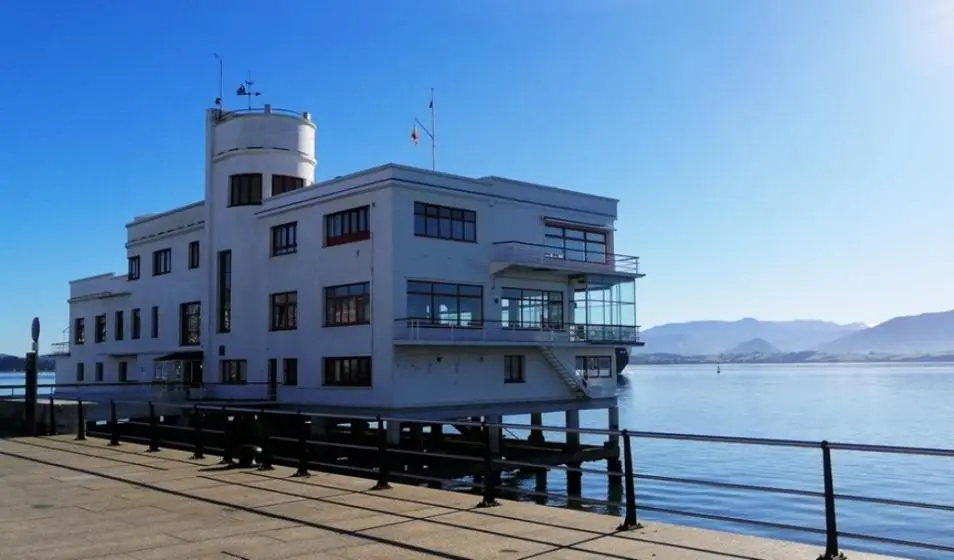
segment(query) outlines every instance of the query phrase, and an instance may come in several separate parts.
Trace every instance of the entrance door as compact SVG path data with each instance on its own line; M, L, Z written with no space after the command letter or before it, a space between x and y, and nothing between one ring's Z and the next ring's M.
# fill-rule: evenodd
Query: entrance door
M269 359L268 366L268 400L275 401L277 400L278 392L278 382L277 359Z
M191 360L183 362L183 381L186 386L190 388L200 388L203 384L203 361Z

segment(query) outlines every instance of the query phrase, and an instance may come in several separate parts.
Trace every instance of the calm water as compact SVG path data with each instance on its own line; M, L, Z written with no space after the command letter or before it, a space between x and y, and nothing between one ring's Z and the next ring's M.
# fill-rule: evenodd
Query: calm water
M928 447L954 448L954 364L848 364L838 365L725 365L717 376L714 366L642 366L627 369L632 384L620 391L621 427L636 430L815 440ZM821 451L637 439L633 443L635 469L641 473L823 491ZM954 505L954 459L833 451L836 493ZM743 492L637 480L637 498L642 504L824 529L824 510L820 499L751 492ZM954 512L838 501L839 530L954 546ZM646 512L644 518L821 544L816 536ZM951 554L844 539L842 547L928 559L950 558ZM583 480L584 496L607 499L606 477L587 473ZM607 420L603 411L582 414L583 426L605 429ZM550 478L548 492L565 492L565 479L554 472ZM544 424L563 424L562 413L544 416ZM512 482L532 490L533 478ZM527 423L530 417L518 417L519 423Z
M713 366L642 366L627 369L632 384L620 392L620 427L636 430L815 440L928 447L954 448L954 364L846 364L842 365L726 365L717 376ZM822 491L821 450L783 449L721 444L633 440L635 467L639 473ZM848 494L954 505L954 459L834 451L835 492ZM821 499L717 489L637 480L637 496L641 504L820 528L825 526ZM840 530L954 546L954 513L841 501L837 505ZM645 512L644 518L821 544L821 539L810 535ZM950 558L949 554L844 539L842 547L927 559ZM606 476L586 473L583 480L584 496L607 499ZM581 415L584 427L606 428L606 412L592 410ZM548 493L565 493L565 479L557 470L550 474ZM511 478L508 483L533 490L533 478ZM562 413L544 416L544 425L563 425ZM0 374L0 384L21 382L20 374ZM528 423L530 417L508 417L507 422ZM598 442L600 437L583 435L583 441ZM547 438L560 439L562 434L547 433Z

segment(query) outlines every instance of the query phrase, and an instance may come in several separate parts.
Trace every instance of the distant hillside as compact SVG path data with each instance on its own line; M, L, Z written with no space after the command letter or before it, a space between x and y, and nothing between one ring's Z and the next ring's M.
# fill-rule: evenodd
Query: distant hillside
M742 343L726 351L725 354L732 355L747 355L752 354L771 355L783 353L780 350L764 339L756 338Z
M873 327L850 334L820 345L812 349L829 354L865 354L870 352L903 355L954 353L954 310L943 312L929 313L894 318Z
M648 329L641 334L647 345L633 353L667 353L685 355L715 355L754 339L761 339L769 343L779 352L794 352L813 348L866 328L864 324L841 325L827 321L805 320L771 322L748 318L737 321L701 321L665 324Z
M21 357L4 354L0 354L0 372L22 372L25 367L25 358ZM38 359L38 371L55 371L55 360L52 358L41 356Z

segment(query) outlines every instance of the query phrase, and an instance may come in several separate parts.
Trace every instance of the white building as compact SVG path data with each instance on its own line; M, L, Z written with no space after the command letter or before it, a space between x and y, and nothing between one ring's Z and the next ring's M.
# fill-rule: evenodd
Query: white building
M436 414L489 415L615 407L617 350L639 344L634 298L639 259L613 254L617 200L497 177L470 178L389 164L314 184L316 127L309 115L266 108L247 111L207 111L205 195L202 201L165 212L137 217L127 227L128 274L105 274L70 282L70 344L58 360L57 383L81 383L102 397L119 391L96 384L170 379L180 383L163 398L270 400L289 406Z

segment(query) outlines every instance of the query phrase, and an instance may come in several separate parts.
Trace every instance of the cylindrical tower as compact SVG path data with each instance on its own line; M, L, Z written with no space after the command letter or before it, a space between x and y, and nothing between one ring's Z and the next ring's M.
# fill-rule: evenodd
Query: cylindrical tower
M207 275L207 302L203 307L203 344L205 348L205 381L216 381L219 376L218 363L220 359L243 359L242 354L262 356L255 346L263 341L261 336L254 336L267 321L267 301L247 301L250 294L259 295L261 264L267 260L267 232L260 232L255 214L266 199L307 186L314 181L316 164L315 145L316 127L309 114L276 109L266 105L258 109L230 111L211 109L206 112L205 247L202 251ZM249 360L246 376L251 381L260 376L260 365ZM222 272L222 251L228 251L228 272Z

